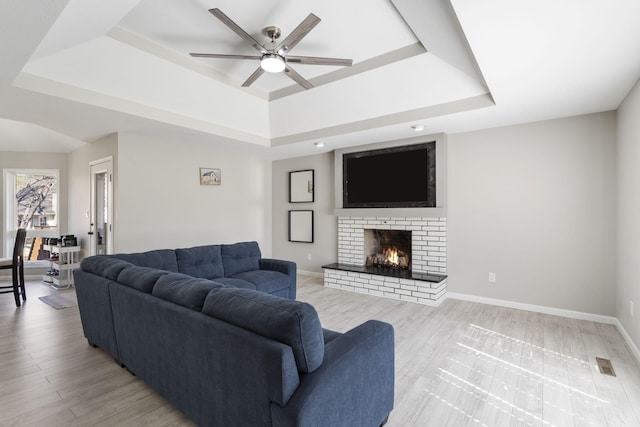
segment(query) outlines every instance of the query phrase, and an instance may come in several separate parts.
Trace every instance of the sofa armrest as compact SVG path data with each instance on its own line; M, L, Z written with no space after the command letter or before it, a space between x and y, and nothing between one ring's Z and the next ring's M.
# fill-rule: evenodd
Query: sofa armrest
M370 320L326 344L323 364L315 372L300 376L300 385L285 407L271 403L272 425L295 426L365 426L378 427L385 421L393 407L394 393L394 331L390 324L374 320Z
M296 299L296 282L297 266L295 262L288 261L276 259L262 258L259 262L259 266L261 270L269 270L276 271L280 272L289 276L290 285L289 290L289 299Z

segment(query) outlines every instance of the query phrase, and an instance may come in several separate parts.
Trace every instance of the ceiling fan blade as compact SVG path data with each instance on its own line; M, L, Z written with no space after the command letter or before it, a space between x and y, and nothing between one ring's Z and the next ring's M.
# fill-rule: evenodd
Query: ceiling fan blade
M353 60L351 59L330 58L320 57L298 56L294 56L286 55L286 61L292 63L319 65L349 66L352 66Z
M289 77L295 81L300 85L306 89L310 89L314 87L309 81L305 79L299 74L294 70L290 67L288 65L285 69L285 74Z
M262 53L267 53L267 50L257 41L249 34L245 31L233 21L218 8L213 8L208 11L217 18L238 35L243 39L252 45L254 48Z
M251 59L260 60L262 56L254 55L245 55L225 54L221 54L199 53L189 53L192 57L215 58L239 59Z
M264 70L260 67L258 67L252 74L242 85L242 87L248 87L264 73Z
M274 52L280 52L284 53L290 50L298 44L298 43L322 20L311 12L276 48Z

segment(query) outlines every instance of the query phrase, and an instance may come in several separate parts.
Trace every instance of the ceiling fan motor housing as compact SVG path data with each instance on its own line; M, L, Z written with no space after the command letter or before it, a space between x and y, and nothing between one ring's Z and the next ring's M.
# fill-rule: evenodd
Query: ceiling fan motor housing
M273 41L277 39L281 36L281 30L279 27L273 26L268 26L263 29L263 34L269 37Z

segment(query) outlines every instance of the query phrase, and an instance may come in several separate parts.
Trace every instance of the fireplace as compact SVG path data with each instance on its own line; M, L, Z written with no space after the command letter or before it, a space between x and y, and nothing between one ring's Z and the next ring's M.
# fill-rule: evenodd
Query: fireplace
M445 217L362 217L354 216L338 216L338 262L324 266L324 286L338 289L423 304L436 306L446 299L446 256L447 223ZM407 257L408 269L366 266L367 259L371 260L371 256L385 252L381 247L390 243L394 242L401 259ZM377 236L379 243L374 243Z
M401 230L375 229L364 229L364 245L365 265L380 268L386 268L411 271L411 263L412 241L411 231Z

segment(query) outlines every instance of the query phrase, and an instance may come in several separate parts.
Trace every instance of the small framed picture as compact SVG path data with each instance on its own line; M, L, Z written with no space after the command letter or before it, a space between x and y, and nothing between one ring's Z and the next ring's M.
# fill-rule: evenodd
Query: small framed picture
M298 242L313 243L314 239L314 214L313 210L289 210L289 235L288 240L291 242Z
M216 168L199 168L200 182L201 185L221 185L221 170Z
M314 170L302 170L296 171L289 172L289 203L307 203L314 202Z

